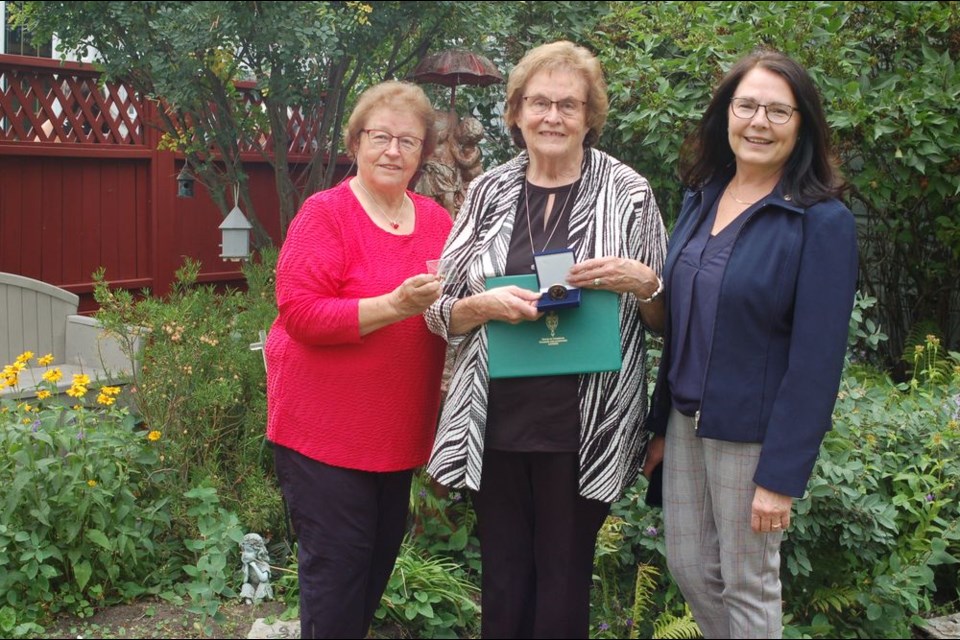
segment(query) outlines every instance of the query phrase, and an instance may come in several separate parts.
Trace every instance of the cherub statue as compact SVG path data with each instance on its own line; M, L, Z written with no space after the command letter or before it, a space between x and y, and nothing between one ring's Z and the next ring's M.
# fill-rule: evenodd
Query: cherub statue
M415 188L416 192L432 198L442 206L453 216L456 210L455 197L460 190L461 182L461 175L452 151L454 144L452 138L456 125L456 113L436 110L436 128L438 137L435 151L424 162L421 176Z
M242 571L244 583L239 594L249 605L273 597L273 591L269 581L271 573L270 560L264 541L260 535L255 533L248 533L243 538L240 544L241 550Z
M465 191L471 180L483 172L482 161L482 154L479 143L484 136L484 130L480 121L470 115L460 120L456 128L454 136L458 144L453 146L453 155L460 168L463 184L462 189Z

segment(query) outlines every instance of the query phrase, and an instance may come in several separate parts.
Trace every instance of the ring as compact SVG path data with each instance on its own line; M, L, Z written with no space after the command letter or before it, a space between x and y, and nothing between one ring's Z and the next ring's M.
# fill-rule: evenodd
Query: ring
M594 286L600 286L601 282L601 279L599 278L595 278L593 282Z
M777 523L775 524L771 524L772 528L777 529L781 528L781 523Z

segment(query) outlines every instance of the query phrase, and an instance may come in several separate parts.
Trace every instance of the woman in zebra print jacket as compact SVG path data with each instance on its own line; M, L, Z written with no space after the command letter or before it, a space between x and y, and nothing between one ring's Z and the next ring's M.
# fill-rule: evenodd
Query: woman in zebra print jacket
M442 295L425 313L429 327L456 349L453 373L428 471L442 485L470 489L477 515L482 555L482 636L487 637L588 637L589 593L596 536L613 502L636 480L645 442L644 418L646 414L645 327L660 331L663 317L661 270L667 238L649 182L626 165L592 147L600 135L609 107L600 63L587 50L566 41L533 48L516 66L508 79L506 122L522 152L516 158L474 179L442 253L456 265L445 278ZM493 320L515 323L538 319L537 293L511 286L485 290L486 277L532 273L533 253L570 247L577 261L567 280L572 286L608 290L620 294L622 370L602 373L489 380L486 323Z

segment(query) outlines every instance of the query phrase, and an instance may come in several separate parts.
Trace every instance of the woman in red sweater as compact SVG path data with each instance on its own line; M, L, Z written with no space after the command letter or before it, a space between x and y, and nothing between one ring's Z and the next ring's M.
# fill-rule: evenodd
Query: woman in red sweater
M365 91L348 122L344 143L359 167L355 177L309 198L291 224L277 264L278 316L266 342L268 415L267 438L274 444L276 472L298 536L301 637L364 638L390 575L404 535L413 469L425 463L432 447L439 404L445 342L428 331L421 313L440 295L438 276L426 274L425 261L438 257L451 226L450 215L433 201L408 190L408 184L436 143L432 106L419 86L388 81Z

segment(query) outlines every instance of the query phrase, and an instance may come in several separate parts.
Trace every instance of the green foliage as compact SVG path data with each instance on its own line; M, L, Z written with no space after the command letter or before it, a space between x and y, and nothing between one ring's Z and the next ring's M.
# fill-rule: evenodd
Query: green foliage
M641 482L628 491L624 498L614 505L598 536L595 558L595 573L591 612L591 638L634 638L699 637L699 630L666 570L661 511L647 507L644 501L645 481Z
M260 262L244 266L249 290L217 292L211 287L196 284L200 264L188 259L178 272L172 292L164 299L145 297L138 300L122 290L111 290L98 273L95 295L101 307L97 317L107 328L141 326L145 338L134 380L135 401L144 424L163 433L161 453L167 466L174 471L165 477L170 495L180 495L205 482L216 488L229 509L237 513L246 526L255 528L269 539L273 527L282 520L282 500L272 477L272 460L265 443L266 406L265 395L265 372L261 354L250 350L250 343L258 339L259 331L269 328L276 314L273 287L276 250L263 251ZM174 519L191 520L184 505L174 504Z
M264 247L271 241L258 221L241 155L249 150L260 153L274 168L279 199L282 236L305 197L332 184L341 137L342 127L357 91L385 79L402 78L438 39L443 28L469 32L474 25L470 2L301 2L279 1L266 3L101 1L97 2L25 2L11 12L17 22L43 38L57 34L61 51L82 54L94 46L107 79L125 78L142 95L164 102L160 115L166 146L184 153L190 167L208 189L224 215L237 203L254 223L256 246ZM310 165L295 179L287 160L291 129L310 128L313 135L294 151L313 156ZM253 85L248 96L236 86L238 80ZM239 188L239 204L232 196L234 188Z
M677 214L681 194L677 178L678 156L683 139L693 132L717 82L734 61L761 45L780 49L806 66L821 90L843 171L850 181L849 204L860 217L864 289L879 299L880 322L891 337L889 345L880 345L888 364L898 361L907 328L919 320L932 319L944 330L947 344L955 344L960 332L955 319L960 303L954 280L960 269L960 234L955 212L960 201L960 89L957 73L960 44L960 4L949 2L903 3L805 2L668 2L660 3L617 3L589 43L597 50L608 80L612 108L602 145L649 177L667 221Z
M897 385L871 377L863 381L850 375L844 379L834 417L834 429L827 437L806 497L796 503L796 514L783 545L784 566L789 575L784 577L784 599L794 616L797 629L823 637L908 637L912 618L930 612L957 593L937 593L939 567L956 563L960 557L960 462L955 454L960 436L960 377L954 373L950 380L914 378L918 383Z
M191 580L177 585L176 590L178 595L186 594L189 598L188 612L198 614L198 627L206 636L212 636L214 631L213 623L222 624L225 620L220 609L220 599L225 598L236 598L238 594L230 585L242 582L235 569L239 558L238 547L244 534L236 515L220 506L216 490L211 487L200 486L187 492L184 497L195 503L187 511L196 526L198 537L183 541L192 558L182 568Z
M172 547L168 498L162 490L165 473L159 455L160 444L149 437L147 430L136 428L128 409L117 409L113 394L99 396L103 401L96 407L83 406L87 390L75 382L76 404L72 409L54 395L49 399L26 402L0 400L0 486L4 486L0 507L0 629L8 636L34 635L49 616L63 611L82 616L90 615L96 607L145 594L154 585L170 581L175 575L175 567L167 566ZM56 391L52 382L42 382L40 390Z
M459 564L441 556L430 556L408 543L403 545L379 608L375 614L377 620L390 619L402 625L411 637L430 638L471 636L475 634L479 623L478 587L468 578Z
M862 359L877 351L881 343L889 339L881 330L879 325L871 318L867 317L867 312L876 305L877 299L858 291L855 296L854 304L849 324L848 341L848 355L858 352Z

